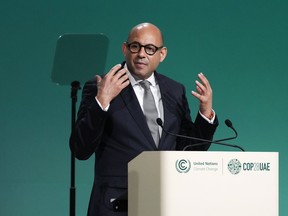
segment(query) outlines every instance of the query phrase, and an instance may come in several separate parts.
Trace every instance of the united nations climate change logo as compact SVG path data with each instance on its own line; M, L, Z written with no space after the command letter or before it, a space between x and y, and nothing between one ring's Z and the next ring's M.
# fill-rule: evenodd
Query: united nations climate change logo
M176 168L179 173L186 173L190 170L191 166L191 162L190 161L185 159L180 159L182 160L177 160L175 166L176 164Z
M230 172L230 173L234 174L234 175L239 173L241 170L241 166L242 168L241 162L237 159L233 159L229 161L228 165L228 169Z

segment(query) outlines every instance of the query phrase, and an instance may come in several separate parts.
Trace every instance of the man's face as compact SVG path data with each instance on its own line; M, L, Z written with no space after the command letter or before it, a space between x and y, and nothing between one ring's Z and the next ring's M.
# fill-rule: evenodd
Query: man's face
M151 74L155 71L159 64L161 62L165 59L167 51L166 46L156 51L154 55L150 55L146 53L144 47L140 48L139 52L135 53L130 52L125 42L122 47L122 50L125 57L127 66L130 72L137 76L138 78L142 79L146 79L151 76ZM130 35L128 39L128 44L135 42L139 43L139 44L144 46L149 44L158 47L164 46L163 45L162 39L160 31L153 26L142 26L133 30Z

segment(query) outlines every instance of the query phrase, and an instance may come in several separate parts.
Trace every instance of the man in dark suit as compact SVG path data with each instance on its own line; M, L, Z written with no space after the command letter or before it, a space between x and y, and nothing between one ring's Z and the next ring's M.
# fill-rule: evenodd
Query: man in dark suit
M212 91L209 82L201 72L198 76L200 81L196 81L196 91L191 93L199 100L199 111L194 123L191 119L184 86L169 78L156 72L159 63L163 61L167 54L167 49L164 45L162 33L155 25L148 23L142 23L132 28L128 37L127 42L123 43L122 49L126 62L115 66L102 78L98 75L92 80L86 83L83 90L74 136L76 141L71 147L78 159L85 160L95 153L95 178L89 206L88 215L106 216L121 215L126 216L128 212L113 212L112 202L123 194L127 193L127 166L128 162L144 151L181 150L186 146L198 142L196 141L178 138L165 134L159 126L154 132L149 128L144 110L147 102L143 102L145 91L140 82L148 79L157 110L157 117L162 118L164 129L173 133L202 138L211 140L218 124L215 113L212 109ZM205 150L209 149L209 144L193 147L189 150ZM159 136L158 140L153 139L153 132Z

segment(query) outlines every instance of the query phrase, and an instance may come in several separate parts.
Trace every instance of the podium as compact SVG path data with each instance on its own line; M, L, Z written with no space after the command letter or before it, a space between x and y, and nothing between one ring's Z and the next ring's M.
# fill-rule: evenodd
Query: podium
M278 152L216 152L160 151L142 153L128 163L128 216L135 216L232 216L278 216L279 212L278 180L279 176L278 165Z

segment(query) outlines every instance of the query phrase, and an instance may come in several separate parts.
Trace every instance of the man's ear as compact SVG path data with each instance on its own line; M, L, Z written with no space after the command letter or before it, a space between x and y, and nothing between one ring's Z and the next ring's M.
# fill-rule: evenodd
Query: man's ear
M167 55L168 49L167 51L167 47L163 47L160 51L160 62L163 62Z
M125 41L122 45L122 52L125 57L127 52L127 47Z

